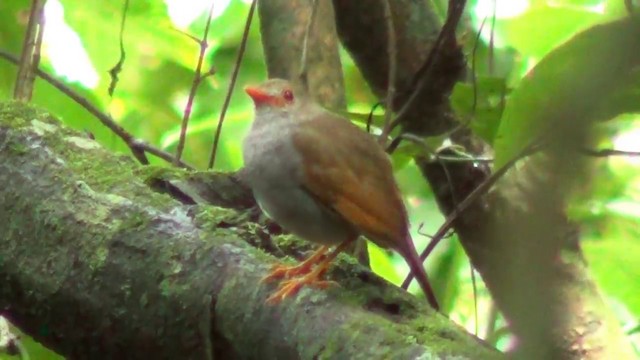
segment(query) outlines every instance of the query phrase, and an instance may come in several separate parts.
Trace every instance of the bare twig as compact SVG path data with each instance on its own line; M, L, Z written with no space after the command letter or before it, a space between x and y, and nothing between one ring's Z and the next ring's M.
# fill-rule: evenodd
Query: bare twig
M444 222L433 236L426 248L420 255L420 259L424 261L437 245L452 228L455 221L460 215L464 211L475 201L484 194L518 161L536 151L539 143L538 138L523 149L523 150L497 170L488 178L476 188L461 202L453 210L447 217ZM413 279L413 274L409 273L402 284L402 288L407 289Z
M126 53L124 47L124 31L129 5L129 0L125 0L123 6L121 21L120 25L119 40L119 44L120 56L118 61L114 67L109 70L109 74L111 78L111 81L109 85L108 92L109 96L113 96L116 87L119 80L118 76L122 70L123 65L126 58Z
M489 299L490 302L489 307L485 330L484 329L483 339L488 339L493 338L496 327L497 320L498 316L498 310L495 304L492 299Z
M592 149L584 148L580 150L586 155L594 157L603 157L620 156L624 156L633 157L640 156L640 152L631 151L627 151L612 149Z
M479 331L478 308L478 297L477 284L475 272L473 265L471 263L469 264L470 268L470 273L472 285L472 290L474 301L474 334L475 336L479 336Z
M494 73L495 59L494 61L495 56L494 52L495 44L495 33L497 5L497 0L493 0L492 16L491 21L492 21L491 25L490 34L489 48L488 57L488 71L489 75L493 75Z
M471 78L473 93L473 102L471 112L471 114L475 114L477 107L478 100L477 77L477 50L480 43L480 38L486 22L487 18L485 17L482 22L480 26L477 34L475 40L474 46L472 52L471 70L471 74L472 78Z
M33 90L33 85L35 78L34 71L38 68L40 57L40 52L44 29L44 12L43 12L45 0L32 0L28 24L25 34L19 66L18 73L14 89L14 99L21 101L28 102L31 98Z
M234 87L236 82L248 39L251 24L257 2L257 0L253 0L248 13L242 38L233 71L230 81L228 90L225 98L216 130L213 143L208 166L208 170L214 167L217 150L221 133L222 127L227 110L229 106Z
M493 158L483 157L467 157L469 158L443 155L436 154L436 159L443 163L461 163L465 162L482 163L491 163L495 160Z
M310 35L313 29L317 12L318 4L318 0L313 0L309 17L303 40L301 57L300 64L299 78L302 85L307 93L309 89L308 78L308 49L310 41Z
M488 343L493 345L497 345L498 341L505 336L509 335L512 331L513 330L508 327L510 326L502 326L500 327L495 329L491 335L490 337L486 337L485 340Z
M378 140L381 146L385 147L388 136L391 130L391 123L393 112L393 101L395 93L395 89L397 66L397 50L396 37L393 16L390 1L392 0L384 0L383 5L387 31L387 50L389 66L388 65L387 88L387 92L385 102L385 115L383 128Z
M108 115L102 112L96 107L63 83L40 69L35 69L35 74L43 79L72 99L94 116L104 125L112 131L126 143L139 161L143 164L148 164L145 158L139 157L140 151L147 152L175 165L176 161L173 155L135 138L122 127L118 124ZM21 62L17 57L3 50L0 50L0 57L17 65ZM181 161L176 163L183 168L193 169L193 167Z
M456 156L444 155L436 153L434 155L435 150L422 138L413 134L409 133L403 133L393 140L399 139L406 140L412 142L417 145L421 146L425 152L429 154L434 156L434 159L442 163L461 163L465 162L484 163L491 163L495 160L490 157L476 157L465 153L461 153L462 156Z
M368 115L366 123L366 132L369 133L370 133L371 128L371 124L373 121L373 115L375 111L381 104L380 102L377 102L371 109Z
M208 45L207 40L209 30L214 8L214 1L212 0L202 40L198 41L200 48L200 50L193 81L183 115L180 132L179 141L177 146L175 160L179 162L182 156L186 140L186 135L189 121L194 99L201 80L202 66Z
M391 124L389 131L392 131L403 119L407 114L424 87L429 81L436 60L440 55L444 42L455 38L455 31L460 20L466 4L466 0L450 0L447 17L446 21L441 30L428 57L422 67L416 73L413 86L409 87L412 93L397 113L396 117Z

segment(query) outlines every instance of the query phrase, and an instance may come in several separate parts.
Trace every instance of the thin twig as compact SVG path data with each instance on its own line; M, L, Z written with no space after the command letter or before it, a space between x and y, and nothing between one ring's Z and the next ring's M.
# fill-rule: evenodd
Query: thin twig
M180 161L182 156L186 140L186 135L191 112L197 90L201 81L202 66L208 45L207 40L209 30L214 8L214 1L212 0L207 19L203 35L203 39L199 41L200 50L193 81L183 115L180 132L179 141L177 146L175 160Z
M485 157L470 157L466 158L443 155L436 154L436 159L443 163L463 163L467 162L480 163L491 163L495 160L493 158Z
M112 97L116 87L119 80L119 75L122 70L124 62L126 58L126 54L124 46L124 32L126 20L128 12L129 4L129 0L125 0L123 5L121 21L120 25L119 38L119 44L120 56L115 66L109 70L109 74L111 79L108 89L108 93L110 97Z
M102 112L85 98L81 96L63 83L40 69L36 69L34 73L43 79L72 99L94 116L104 125L112 131L126 143L135 155L141 150L149 153L171 163L176 163L173 155L135 138L122 127L118 124L108 115ZM17 65L21 62L17 57L3 50L0 50L0 57ZM193 167L179 160L178 166L189 169L193 169ZM137 159L144 164L143 160Z
M489 299L489 307L486 325L483 336L484 339L488 339L493 338L494 333L496 329L496 326L498 315L497 307L496 306L492 299Z
M596 157L624 156L633 157L640 156L640 152L632 151L627 151L612 149L592 149L584 148L580 151L589 156Z
M512 329L508 326L505 325L500 327L496 329L495 330L490 337L486 337L485 339L486 343L494 345L494 346L497 345L499 340L504 337L510 334L513 334Z
M373 121L373 115L375 111L381 104L380 102L377 102L371 109L368 115L366 123L366 132L369 133L370 133L371 127L371 125Z
M422 67L416 73L414 79L414 83L411 87L412 91L410 96L398 112L390 127L389 131L393 131L408 113L421 91L431 78L431 74L436 60L440 55L444 41L451 39L455 39L455 31L460 20L466 4L466 0L450 0L447 18L438 36L430 53Z
M477 109L478 99L477 76L477 50L479 46L480 42L480 38L487 18L485 17L480 25L479 30L476 36L474 46L472 51L471 72L472 78L471 78L473 93L473 100L471 112L472 116L474 115Z
M395 96L395 87L397 72L397 50L396 37L390 0L383 1L384 13L387 30L387 51L389 66L388 65L387 88L387 92L385 102L385 107L384 126L378 140L381 146L385 147L388 136L391 130L391 124L393 112L393 100Z
M461 153L467 157L443 155L436 153L434 155L434 159L442 163L461 163L465 162L484 163L491 163L495 160L490 157L474 157L465 153ZM432 154L435 152L424 139L420 137L410 133L404 133L400 135L399 134L398 138L412 142L417 145L421 146L426 153ZM449 148L453 148L450 145Z
M470 268L470 273L472 285L472 290L474 301L474 334L477 338L479 335L479 331L478 308L478 297L477 284L475 272L472 264L471 263L469 264Z
M534 152L538 147L539 141L535 141L528 145L523 150L497 170L489 177L485 180L466 197L447 217L444 222L433 236L426 248L420 255L420 259L424 261L435 247L452 228L454 223L463 212L481 196L487 192L516 162ZM407 289L413 278L413 274L409 273L402 284L402 288Z
M213 143L208 166L208 169L212 169L215 163L216 155L220 137L225 116L228 109L239 71L242 61L248 39L251 24L257 2L257 0L252 0L245 24L244 30L232 75L230 81L228 90L225 98L216 130Z
M29 19L23 42L21 57L18 65L19 67L14 90L14 99L21 101L27 102L31 99L35 77L34 72L39 66L40 52L44 29L44 4L45 0L33 0L31 5Z
M301 57L300 64L299 78L301 83L304 88L305 92L309 92L308 75L308 57L310 42L310 35L313 29L317 12L318 4L318 0L313 0L309 17L303 40Z
M489 75L494 75L495 57L494 51L495 45L495 31L496 23L497 15L496 17L497 7L497 0L493 0L492 17L492 22L490 32L489 50L488 55L488 71Z

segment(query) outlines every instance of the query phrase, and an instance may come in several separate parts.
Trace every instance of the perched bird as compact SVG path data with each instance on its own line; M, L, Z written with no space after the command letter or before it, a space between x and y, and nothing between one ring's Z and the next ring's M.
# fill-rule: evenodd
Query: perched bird
M372 136L363 131L346 119L327 111L285 80L272 79L256 86L247 86L245 90L255 103L255 118L250 131L243 143L246 182L249 184L260 207L268 216L287 230L303 239L322 245L314 254L295 267L276 266L266 279L285 278L280 287L267 301L275 303L298 291L304 285L325 287L330 283L321 279L332 260L361 234L383 248L393 249L403 256L424 291L431 306L437 309L438 305L410 235L407 213L394 178L389 158ZM329 253L329 246L338 246Z

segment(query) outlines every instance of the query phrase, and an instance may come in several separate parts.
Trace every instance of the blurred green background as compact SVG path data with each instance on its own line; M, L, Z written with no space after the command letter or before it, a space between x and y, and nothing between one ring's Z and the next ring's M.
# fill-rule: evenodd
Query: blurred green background
M199 51L198 44L183 33L202 38L210 0L176 0L130 1L123 39L127 58L113 97L107 93L111 79L107 73L119 60L119 35L123 1L47 0L46 26L41 67L66 83L91 102L111 115L132 134L170 152L175 152L184 108L192 82ZM473 130L491 143L500 131L503 110L527 73L554 50L569 44L575 34L596 25L612 21L626 15L623 1L579 0L517 0L503 1L478 0L467 3L468 18L460 37L469 61L474 60L477 79L476 100L470 84L459 84L452 95L452 102L461 117L468 119ZM613 157L597 159L590 185L581 191L570 205L571 217L582 224L583 248L595 278L638 349L639 338L640 292L640 158ZM208 77L199 87L189 125L184 160L201 170L206 168L214 134L234 64L249 6L246 0L215 0L204 69L215 68L215 75ZM480 278L476 275L478 316L476 325L471 268L455 236L444 241L427 263L445 311L459 324L502 347L509 341L502 319L495 320L492 305ZM259 31L259 20L255 17L237 84L226 116L215 168L220 171L237 170L242 166L241 143L252 118L252 106L242 87L265 79L266 73ZM428 241L426 234L434 233L444 219L436 207L430 190L411 161L400 153L394 159L396 174L408 204L416 243L420 250ZM36 80L33 102L47 109L74 128L92 133L101 144L114 151L129 154L128 148L84 109L44 81ZM599 126L600 145L630 151L640 151L640 76L634 74L615 104L622 109L616 119ZM19 55L30 2L25 0L2 0L0 4L0 49ZM376 101L347 53L341 50L350 113L367 113ZM400 257L371 246L373 270L397 285L409 270ZM0 100L11 99L17 67L0 58ZM22 339L32 359L48 359L57 357L26 337ZM440 9L446 9L446 0L435 1ZM163 164L162 160L151 157L152 164ZM571 56L589 57L584 51ZM476 45L475 38L481 27L482 32ZM0 359L14 358L0 353ZM545 93L533 94L543 99Z

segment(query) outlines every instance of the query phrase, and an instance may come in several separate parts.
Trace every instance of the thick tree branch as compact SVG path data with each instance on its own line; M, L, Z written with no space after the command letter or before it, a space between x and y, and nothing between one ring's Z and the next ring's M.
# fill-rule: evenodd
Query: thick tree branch
M270 307L263 302L274 287L260 282L274 260L244 241L259 235L260 227L233 210L204 205L186 206L166 195L155 193L145 184L157 177L159 169L140 167L128 158L110 155L93 140L66 129L44 112L18 103L0 104L0 200L0 265L0 305L4 314L22 329L56 351L73 358L397 358L456 356L465 359L494 358L500 356L439 314L432 312L424 303L377 278L344 255L330 276L341 285L327 291L305 289L295 299Z
M354 59L374 92L379 98L383 99L388 86L389 58L385 56L388 43L384 6L384 0L356 1L334 0L337 30L342 42ZM397 92L393 108L400 110L413 93L416 84L422 82L415 77L422 69L436 43L442 23L431 6L431 2L400 0L390 2L396 37L397 59L398 59L395 88ZM453 31L444 37L440 46L441 52L430 67L428 84L420 89L416 97L421 101L415 101L403 116L402 124L405 131L422 135L437 135L454 127L453 120L447 97L449 92L464 70L464 60L461 50L456 44Z

